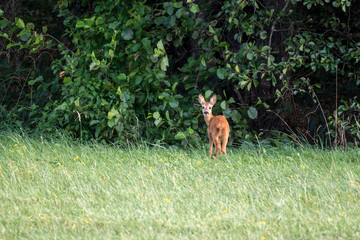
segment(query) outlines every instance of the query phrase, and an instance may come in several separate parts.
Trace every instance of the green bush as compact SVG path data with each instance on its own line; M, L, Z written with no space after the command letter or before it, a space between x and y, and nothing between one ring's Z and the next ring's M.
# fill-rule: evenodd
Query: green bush
M59 127L83 139L96 139L110 141L163 141L171 144L196 145L206 136L206 129L197 100L198 93L203 93L207 99L212 94L217 94L219 100L214 112L225 115L230 120L232 144L236 145L244 139L251 140L260 132L265 132L264 136L273 131L302 133L310 140L317 138L332 146L335 137L334 125L329 121L340 100L347 101L356 95L360 84L359 76L360 40L357 34L360 24L356 17L356 10L360 3L347 1L313 1L309 0L275 1L239 1L235 0L219 1L169 1L157 2L84 0L81 4L70 0L62 0L57 3L55 10L57 17L57 27L44 17L46 25L40 26L21 20L28 18L26 14L11 21L6 18L6 13L0 13L3 17L0 21L2 52L33 60L28 62L12 62L9 66L1 65L4 74L0 80L3 87L1 112L4 122L13 122L24 128L51 131ZM344 129L353 136L357 134L354 128ZM299 108L307 111L300 117ZM50 7L46 5L41 11L45 13ZM19 75L19 84L12 80ZM356 124L352 118L347 126ZM339 101L333 101L335 94ZM20 86L24 91L16 91Z

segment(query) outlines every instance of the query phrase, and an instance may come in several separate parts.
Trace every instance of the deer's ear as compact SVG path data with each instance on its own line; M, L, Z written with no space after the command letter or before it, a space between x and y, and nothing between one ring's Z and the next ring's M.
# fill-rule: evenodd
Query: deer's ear
M206 102L205 101L204 97L200 94L199 95L198 100L201 105L202 105Z
M216 95L215 95L210 99L210 103L213 105L215 105L216 101Z

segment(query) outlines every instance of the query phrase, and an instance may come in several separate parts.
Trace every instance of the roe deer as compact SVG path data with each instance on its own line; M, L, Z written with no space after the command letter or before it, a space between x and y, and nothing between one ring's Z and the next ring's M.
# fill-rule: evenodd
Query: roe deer
M212 113L212 108L216 102L216 94L210 100L210 102L206 102L203 96L200 94L198 99L200 104L202 105L202 110L204 117L206 123L208 127L207 131L208 131L209 142L210 146L209 153L209 158L211 158L212 153L213 145L215 145L215 159L219 153L226 155L226 146L228 142L229 133L230 133L229 123L223 115L213 116ZM222 147L221 144L221 139L222 141Z

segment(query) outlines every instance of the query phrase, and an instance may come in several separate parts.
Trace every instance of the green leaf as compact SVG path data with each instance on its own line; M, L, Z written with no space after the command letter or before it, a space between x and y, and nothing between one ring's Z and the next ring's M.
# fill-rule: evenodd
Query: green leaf
M112 58L114 57L114 52L111 48L108 53L111 59Z
M173 27L174 27L176 22L176 18L173 14L169 19L170 19L169 22L170 26Z
M159 42L158 40L157 47L158 49L164 52L166 52L164 46L162 42L162 40L160 40Z
M210 24L209 27L209 32L215 34L216 34L216 33L212 26Z
M154 123L155 123L155 127L156 125L157 127L161 125L162 125L163 122L161 118L157 119L156 119Z
M166 18L163 16L155 18L154 23L157 25L163 24Z
M177 10L176 15L177 18L181 18L182 14L186 11L185 10L184 8L181 8Z
M28 85L33 85L37 82L42 82L43 81L43 77L41 76L40 76L35 79L28 81Z
M120 115L118 111L119 110L117 110L113 108L112 107L111 111L108 112L108 119L110 120L114 117L119 117Z
M109 28L112 29L116 29L117 26L121 24L121 22L116 22L118 21L114 22L113 22L109 24Z
M160 65L161 70L166 71L167 69L168 66L169 68L169 64L167 55L165 55L162 59Z
M205 93L205 98L209 98L213 93L213 91L211 90L207 90Z
M16 18L15 22L16 26L22 29L26 28L25 27L25 25L22 19L18 18Z
M67 83L71 82L71 78L69 77L65 77L63 81L63 83Z
M9 39L9 37L7 33L1 33L0 31L0 37L3 37Z
M154 112L153 115L154 120L155 118L154 124L155 122L155 126L160 126L163 122L161 117L159 113L160 112Z
M117 78L118 79L121 81L126 80L126 75L123 73L122 73L118 75Z
M26 41L30 38L30 35L27 33L22 34L20 35L20 39L25 42Z
M229 97L231 98L227 101L228 104L235 103L235 101L233 97Z
M193 135L195 133L194 128L193 130L190 126L188 131L190 135Z
M142 44L138 43L136 44L131 47L131 51L134 52L138 52L138 51L141 46L141 45Z
M158 58L160 56L166 54L161 50L160 50L157 48L155 48L154 51L154 55L153 56L154 58Z
M223 110L227 109L226 108L226 101L222 101L220 105Z
M160 115L160 113L158 112L154 112L153 114L153 118L157 119L161 118Z
M198 5L194 3L191 3L190 7L190 11L193 13L201 12L200 11L200 10Z
M36 82L36 80L29 80L28 82L28 86L29 84L30 86L35 84Z
M138 85L142 82L143 78L143 77L139 75L137 76L136 76L134 84L137 85Z
M145 38L141 40L141 42L145 49L148 54L152 54L153 50L151 46L151 41L147 38Z
M231 114L231 118L234 123L239 123L241 119L241 115L239 111L237 110L233 110Z
M170 93L164 92L162 93L160 93L162 94L157 97L160 99L168 98L170 95L168 94Z
M80 20L76 22L76 26L74 27L78 28L82 28L85 27L85 23L82 21Z
M240 88L242 89L246 88L245 87L249 82L249 80L242 80L239 84Z
M179 8L182 7L183 3L184 2L179 1L181 2L175 2L174 5L175 8Z
M181 132L178 132L175 136L175 140L182 140L186 138L187 137L185 133L180 131Z
M252 107L250 107L247 111L247 113L250 119L256 119L258 115L258 112L256 108Z
M263 41L264 40L267 38L267 32L266 31L262 31L261 33L260 31L260 37Z
M115 124L115 121L112 119L108 121L108 127L113 128Z
M169 111L166 111L165 115L167 120L170 121L170 116Z
M175 90L179 82L176 82L173 84L172 91L175 92ZM178 94L176 95L179 99L179 95L181 99L182 97L182 96ZM174 97L175 97L175 96L174 95Z
M252 82L250 80L249 83L247 85L247 90L250 91L251 90Z
M92 70L95 69L97 66L98 65L96 61L95 61L91 63L89 67L91 71Z
M223 79L221 80L225 79L225 75L226 69L222 68L218 68L220 69L217 69L217 74L218 78Z
M174 10L174 8L175 10L174 5L171 4L171 6L167 8L167 11L168 15L173 15Z
M246 56L248 60L252 61L254 58L254 56L252 52L248 52Z
M199 32L198 31L194 31L192 34L192 38L195 39L197 39L199 36Z
M201 58L201 64L205 67L206 67L206 63L204 58Z
M153 72L156 78L160 80L161 79L165 78L166 74L165 72L159 69L155 69Z
M91 120L90 122L90 126L100 123L100 121L98 120Z
M126 27L122 32L121 35L124 40L131 40L133 37L134 33L130 28Z
M179 106L179 102L175 100L174 100L170 102L169 101L169 105L173 108L177 108Z
M77 107L81 106L80 105L79 101L80 99L81 98L77 98L74 102L74 105Z

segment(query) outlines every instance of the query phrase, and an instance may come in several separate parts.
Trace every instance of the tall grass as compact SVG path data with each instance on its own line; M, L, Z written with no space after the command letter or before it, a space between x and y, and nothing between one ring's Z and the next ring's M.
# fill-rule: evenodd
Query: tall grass
M246 147L228 150L228 156L209 160L206 148L189 151L143 146L128 149L98 145L81 145L65 139L43 142L39 139L8 134L0 137L0 239L222 239L360 239L360 151L352 148L348 152L319 150L310 148L270 148Z

